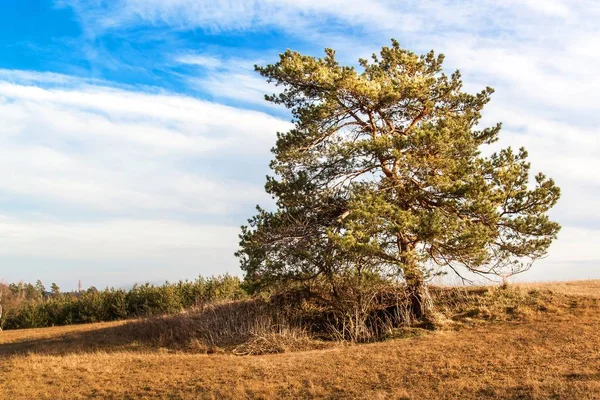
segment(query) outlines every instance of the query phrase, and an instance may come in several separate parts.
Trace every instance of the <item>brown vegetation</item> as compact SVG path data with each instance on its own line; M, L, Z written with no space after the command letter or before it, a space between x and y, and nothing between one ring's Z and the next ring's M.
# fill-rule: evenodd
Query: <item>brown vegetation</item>
M311 339L305 331L290 328L291 323L279 319L283 314L268 317L254 303L229 303L197 313L152 319L4 332L0 333L0 398L274 398L289 397L312 398L524 398L591 399L600 397L600 281L569 283L524 285L503 290L495 288L437 289L432 291L443 317L443 328L434 332L416 328L389 329L387 341L360 345L343 345ZM283 353L241 357L236 354ZM316 348L322 348L315 351L289 352Z

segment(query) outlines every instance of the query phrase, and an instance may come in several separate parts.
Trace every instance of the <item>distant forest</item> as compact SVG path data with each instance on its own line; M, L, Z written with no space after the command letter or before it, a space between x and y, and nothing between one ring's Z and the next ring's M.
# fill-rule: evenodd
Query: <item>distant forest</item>
M220 300L233 300L245 298L247 294L240 279L226 274L209 278L201 277L193 281L180 281L176 283L165 283L161 285L144 284L140 285L136 284L129 290L110 288L100 290L94 287L83 290L64 292L54 283L47 289L39 279L35 284L21 282L8 284L0 283L0 328L7 329L40 328L52 326L117 320L151 315L175 313L184 309Z

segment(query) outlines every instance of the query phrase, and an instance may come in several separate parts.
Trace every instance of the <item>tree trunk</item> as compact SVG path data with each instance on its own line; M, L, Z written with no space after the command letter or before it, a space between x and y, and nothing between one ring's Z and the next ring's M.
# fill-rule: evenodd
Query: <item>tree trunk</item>
M416 260L416 256L414 252L414 244L405 240L399 233L397 243L402 265L406 287L406 292L409 302L410 312L413 320L422 322L426 327L433 328L436 324L437 319L432 300L425 282L423 273Z
M416 321L420 321L428 327L434 327L436 322L436 315L432 299L430 295L427 287L424 281L422 273L419 271L411 271L405 274L406 287L410 310L412 316Z

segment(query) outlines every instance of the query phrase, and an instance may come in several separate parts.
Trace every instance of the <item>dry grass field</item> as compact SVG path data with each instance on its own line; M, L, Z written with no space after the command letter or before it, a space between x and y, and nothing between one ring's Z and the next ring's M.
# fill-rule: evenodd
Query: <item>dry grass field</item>
M345 398L382 399L600 399L600 281L521 285L515 290L540 296L534 307L505 307L502 316L496 311L473 310L451 317L445 328L433 332L415 329L398 332L397 338L377 343L356 345L326 344L318 350L251 356L237 356L225 350L212 354L198 354L188 349L184 351L145 342L125 333L124 327L136 325L136 321L0 332L0 397L5 399L152 398L178 399L213 398ZM487 313L486 319L477 317Z

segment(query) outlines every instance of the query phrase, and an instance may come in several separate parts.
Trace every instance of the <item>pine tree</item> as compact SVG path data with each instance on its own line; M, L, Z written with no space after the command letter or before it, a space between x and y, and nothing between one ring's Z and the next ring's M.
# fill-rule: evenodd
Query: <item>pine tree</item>
M36 289L39 293L41 297L44 297L46 290L46 289L42 282L38 279L35 284L35 291Z
M54 296L58 296L60 294L60 290L59 286L55 283L53 282L51 285L51 291Z
M546 212L558 201L560 190L551 179L539 173L531 183L526 151L507 148L486 157L480 150L497 140L502 125L479 128L481 113L494 90L487 88L474 95L462 91L462 81L458 70L448 77L442 70L443 57L432 52L419 56L400 47L396 41L369 60L360 59L360 68L339 65L333 50L325 49L325 58L315 58L287 50L277 63L256 68L260 74L283 89L281 94L266 96L268 101L287 107L293 114L294 129L278 135L271 167L275 175L267 178L266 190L276 201L276 211L261 210L242 228L240 258L248 279L262 285L324 277L333 284L337 276L368 272L389 279L402 278L406 283L415 315L426 320L434 314L425 283L430 274L442 268L461 274L466 271L478 274L513 274L526 270L533 261L545 255L561 226L549 219Z

